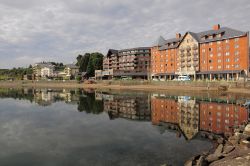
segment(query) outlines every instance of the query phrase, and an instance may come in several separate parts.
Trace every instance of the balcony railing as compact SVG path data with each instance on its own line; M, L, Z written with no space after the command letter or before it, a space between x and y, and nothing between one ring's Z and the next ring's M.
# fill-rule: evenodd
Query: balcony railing
M192 47L193 50L197 50L198 48L198 47L195 43Z
M191 49L190 45L189 47L188 45L186 48L187 51L190 51Z

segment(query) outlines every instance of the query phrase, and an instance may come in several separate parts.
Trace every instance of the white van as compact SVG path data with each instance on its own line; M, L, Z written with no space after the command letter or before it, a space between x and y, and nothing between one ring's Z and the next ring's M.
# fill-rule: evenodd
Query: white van
M178 76L177 81L190 81L191 80L189 76Z

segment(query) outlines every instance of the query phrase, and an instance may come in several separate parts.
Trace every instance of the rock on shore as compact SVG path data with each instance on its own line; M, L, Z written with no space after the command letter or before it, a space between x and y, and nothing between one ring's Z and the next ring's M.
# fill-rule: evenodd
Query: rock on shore
M216 166L234 166L238 165L245 166L250 166L250 123L243 128L244 129L239 129L235 130L235 134L227 139L228 140L218 140L219 145L217 147L214 152L206 154L198 155L194 157L193 157L185 163L185 166L209 166L207 165Z

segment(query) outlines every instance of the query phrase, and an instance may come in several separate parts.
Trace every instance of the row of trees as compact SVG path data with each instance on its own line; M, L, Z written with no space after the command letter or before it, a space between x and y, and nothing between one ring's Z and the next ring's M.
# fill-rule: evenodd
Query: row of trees
M76 65L79 66L79 71L82 72L87 72L87 76L89 77L93 77L95 74L95 70L101 70L103 67L103 54L102 54L98 52L93 52L95 53L86 53L83 55L78 55L76 59L77 59L77 61Z
M21 79L23 78L23 75L30 74L32 74L33 70L32 72L32 67L31 65L27 68L21 68L5 69L0 69L0 79L6 79L10 78Z
M81 72L85 72L87 73L87 77L93 77L95 74L95 70L101 70L103 67L103 54L102 54L98 52L93 52L95 53L86 53L83 55L78 55L76 59L77 61L76 65L79 66L79 71ZM16 79L22 79L24 74L25 75L34 73L33 72L31 64L28 68L22 68L4 69L0 69L0 80L3 79L13 78ZM57 70L59 71L64 69L64 64L62 63L50 62L55 66L55 70Z

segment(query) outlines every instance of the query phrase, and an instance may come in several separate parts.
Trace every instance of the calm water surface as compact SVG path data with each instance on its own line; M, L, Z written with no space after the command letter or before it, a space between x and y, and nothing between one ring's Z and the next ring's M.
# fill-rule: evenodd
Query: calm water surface
M192 156L212 148L214 144L207 137L208 134L220 135L231 135L233 126L234 127L249 120L249 115L248 110L240 106L248 98L244 96L230 96L220 95L213 97L209 94L203 94L195 95L170 93L162 94L157 93L101 92L97 92L90 90L62 90L40 89L0 89L0 166L13 166L13 165L24 166L32 165L39 166L76 166L85 165L89 166L114 165L123 165L125 166L140 165L158 166L166 163L169 165L181 165Z

